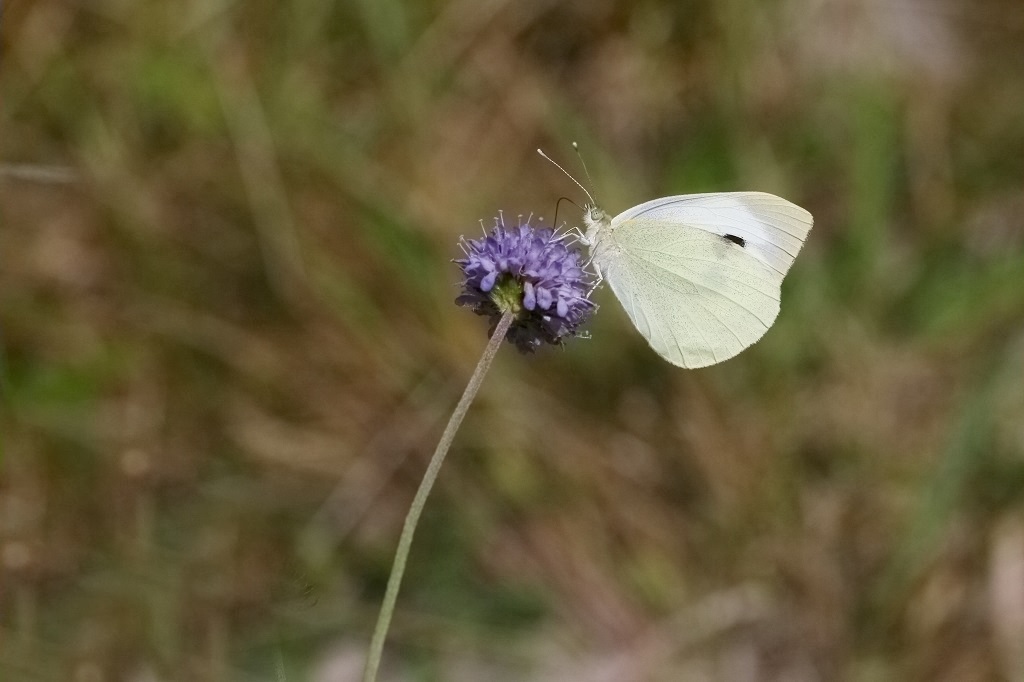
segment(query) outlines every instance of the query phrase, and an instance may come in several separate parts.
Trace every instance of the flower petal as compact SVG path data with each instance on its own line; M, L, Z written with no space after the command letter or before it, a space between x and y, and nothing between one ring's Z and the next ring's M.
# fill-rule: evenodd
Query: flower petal
M539 285L536 290L537 301L541 309L548 310L552 303L552 295L549 289Z
M523 303L524 308L530 311L534 310L536 306L536 298L534 286L531 282L528 281L524 283L523 288L524 292Z

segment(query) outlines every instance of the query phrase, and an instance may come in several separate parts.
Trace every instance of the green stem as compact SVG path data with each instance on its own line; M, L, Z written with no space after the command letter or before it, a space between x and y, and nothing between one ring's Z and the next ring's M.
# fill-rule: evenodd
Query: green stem
M476 395L491 364L515 316L514 312L505 312L492 335L460 400L454 410L432 457L406 517L389 578L382 606L373 634L363 676L363 682L375 682L382 655L383 647L393 613L413 537L426 500L433 486L446 455L463 419Z

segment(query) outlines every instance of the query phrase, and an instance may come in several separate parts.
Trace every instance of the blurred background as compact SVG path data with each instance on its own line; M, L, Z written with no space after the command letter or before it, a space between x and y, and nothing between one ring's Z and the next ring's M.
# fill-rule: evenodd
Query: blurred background
M650 351L606 289L588 339L526 357L504 347L459 435L419 527L380 676L389 681L1024 680L1024 5L1014 0L573 1L441 0L133 1L15 0L4 5L0 59L0 321L3 391L0 502L0 679L146 682L244 680L343 682L357 679L406 510L443 426L486 341L486 321L458 307L457 239L498 214L552 217L559 196L584 201L577 188L533 151L540 146L582 177L569 143L579 141L600 203L612 213L664 194L746 189L775 192L811 210L816 224L784 287L781 317L763 340L734 360L699 372L674 369ZM579 211L565 202L557 219L579 224Z

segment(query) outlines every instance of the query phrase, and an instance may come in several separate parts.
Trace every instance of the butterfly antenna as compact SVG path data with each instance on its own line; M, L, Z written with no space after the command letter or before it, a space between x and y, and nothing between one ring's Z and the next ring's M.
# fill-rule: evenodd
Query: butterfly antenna
M540 155L551 163L577 185L586 195L592 204L597 204L590 192L577 180L561 166L542 151L539 147L537 150Z
M590 175L581 152L578 145L576 141L572 141L572 146L577 155L584 170L589 186L593 187L594 185L592 178Z

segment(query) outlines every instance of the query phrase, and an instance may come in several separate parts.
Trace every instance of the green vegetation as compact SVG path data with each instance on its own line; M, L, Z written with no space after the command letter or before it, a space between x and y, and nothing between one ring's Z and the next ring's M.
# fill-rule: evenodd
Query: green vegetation
M825 2L573 3L380 0L251 3L5 2L0 32L0 458L0 680L354 680L359 672L404 515L444 423L485 343L486 321L455 305L457 240L497 213L553 215L558 198L580 192L533 151L539 146L574 169L570 141L579 140L600 202L612 213L662 194L745 189L775 192L812 211L816 227L785 283L781 316L766 338L734 360L703 371L678 371L652 353L605 290L588 339L528 358L503 348L455 442L417 534L385 654L383 680L1024 680L1024 98L1024 17L1018 2ZM578 209L563 201L557 219L578 224Z

